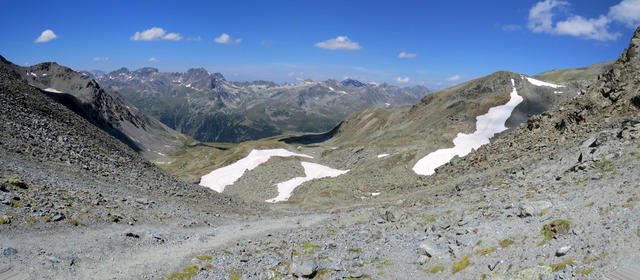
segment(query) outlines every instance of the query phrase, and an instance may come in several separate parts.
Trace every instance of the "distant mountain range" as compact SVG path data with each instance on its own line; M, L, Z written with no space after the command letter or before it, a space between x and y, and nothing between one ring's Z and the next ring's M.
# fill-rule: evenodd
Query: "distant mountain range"
M329 80L318 82L307 80L296 83L277 84L269 81L237 82L227 81L222 74L209 72L202 68L191 69L183 73L170 73L160 72L154 68L143 68L133 71L122 68L109 73L103 73L94 71L82 73L93 78L106 89L117 91L129 102L147 114L156 118L168 126L201 141L214 142L240 142L289 133L306 132L319 132L329 130L345 117L351 113L373 106L387 109L416 103L432 91L422 86L400 87L387 84L365 83L352 79L347 79L343 81Z

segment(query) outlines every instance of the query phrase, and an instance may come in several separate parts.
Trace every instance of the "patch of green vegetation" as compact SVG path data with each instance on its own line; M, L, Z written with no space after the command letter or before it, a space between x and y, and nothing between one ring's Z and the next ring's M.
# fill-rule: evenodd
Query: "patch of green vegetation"
M638 237L640 237L640 229L638 229L636 234L637 234Z
M16 218L15 217L19 216L18 215L18 214L14 212L8 211L7 210L6 215Z
M590 207L594 205L594 202L591 202L586 204L582 207Z
M7 182L12 185L16 186L17 187L24 188L28 185L25 182L19 179L15 178L9 178Z
M552 221L549 223L544 225L541 230L541 234L544 236L544 240L538 245L543 245L546 241L550 240L559 235L565 234L569 232L571 226L571 222L567 220L558 219Z
M633 209L634 207L634 205L630 203L626 203L622 205L622 207L627 208Z
M603 160L594 162L594 166L606 172L612 172L616 169L612 166L612 162L608 160L604 159Z
M482 244L482 240L478 240L475 245L478 246Z
M5 219L6 218L0 216L0 224L8 224L9 222L9 220Z
M502 248L505 248L513 244L515 242L511 239L506 239L499 242L499 243Z
M594 270L594 268L588 268L590 269L579 270L578 269L577 274L581 274L586 276L591 274Z
M487 255L493 252L494 252L495 248L496 247L490 247L480 250L477 251L477 254L482 255L482 256Z
M28 223L33 224L38 223L38 219L34 217L25 217L24 220Z
M228 270L227 273L229 273L229 279L232 280L239 280L241 279L242 275L239 271L235 270Z
M307 249L307 250L312 249L322 248L321 247L320 245L310 244L301 244L301 247Z
M170 279L177 279L175 280L182 279L190 279L196 275L199 269L197 266L188 266L183 269L183 272L170 274L167 278Z
M81 222L77 220L69 218L68 219L67 217L66 222L74 226L83 226L85 225Z
M213 258L210 256L202 255L203 256L198 256L195 258L201 261L211 261Z
M467 255L466 255L457 263L452 267L452 273L454 274L461 271L465 269L469 266L470 263L469 258L471 256Z
M442 272L446 269L445 268L444 266L440 264L437 264L433 266L428 270L428 272L433 274L437 273Z
M12 200L12 206L15 207L20 208L24 207L24 205L21 201L17 200Z
M542 216L549 212L551 208L547 208L543 210L539 213L539 216Z
M363 250L360 248L349 248L348 251L350 253L363 253Z
M560 263L556 264L551 264L550 267L552 268L552 272L557 272L562 270L568 265L572 265L574 264L572 259L568 259Z

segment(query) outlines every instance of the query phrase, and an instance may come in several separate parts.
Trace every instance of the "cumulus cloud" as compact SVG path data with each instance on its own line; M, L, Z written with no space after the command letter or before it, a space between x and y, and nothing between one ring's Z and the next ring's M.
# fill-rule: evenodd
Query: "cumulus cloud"
M618 4L614 6L610 7L608 16L613 20L617 21L625 25L630 28L636 28L640 23L640 0L623 0Z
M242 39L240 38L232 39L228 34L224 33L223 32L220 36L215 38L214 40L216 43L223 44L238 44L242 42Z
M462 77L458 75L453 75L455 76L448 77L447 80L450 81L456 81L460 79Z
M321 42L316 43L314 46L320 48L331 50L357 50L363 48L356 42L351 41L347 36L338 36L338 37Z
M564 35L568 35L590 39L601 40L599 41L615 40L622 35L616 32L612 33L608 30L608 26L611 20L602 14L599 18L587 19L580 16L573 16L564 21L561 21L556 24L555 31L557 34Z
M408 83L410 79L409 77L403 77L405 78L399 77L397 77L396 82L401 83Z
M614 21L622 23L630 27L634 27L640 23L640 0L624 0L617 5L611 7L607 15L601 15L595 18L586 18L579 15L573 15L564 20L559 21L554 24L553 18L560 7L569 5L567 1L551 0L540 1L529 10L528 27L531 31L538 33L546 33L560 35L566 35L588 39L603 41L616 40L622 35L618 32L613 32L609 30L609 25Z
M402 51L402 52L398 54L398 58L415 58L417 55L416 54L408 53L404 51Z
M159 60L154 57L152 57L148 59L148 62L158 62Z
M568 5L568 2L555 0L545 0L538 3L531 8L529 12L528 24L527 26L531 31L536 32L551 32L553 29L553 15L552 10L557 7L564 6Z
M111 58L107 57L94 57L93 60L94 61L98 62L99 61L107 61Z
M521 30L522 28L522 26L513 24L510 24L502 26L502 30L505 31L514 31Z
M163 28L157 27L153 27L153 28L146 30L142 32L137 32L129 39L136 41L149 41L162 39L163 40L172 40L177 41L182 39L182 36L178 33L167 33Z
M50 29L46 29L48 30L44 30L41 34L35 41L35 43L41 43L48 42L52 40L57 38L57 35Z

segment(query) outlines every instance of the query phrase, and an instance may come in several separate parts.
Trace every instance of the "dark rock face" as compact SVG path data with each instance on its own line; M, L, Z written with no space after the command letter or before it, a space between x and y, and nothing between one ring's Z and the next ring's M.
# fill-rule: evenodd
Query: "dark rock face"
M89 75L85 75L54 63L44 63L28 67L20 67L4 61L6 69L11 69L29 84L38 88L46 95L62 104L102 130L115 137L135 150L148 153L161 153L170 148L179 147L188 139L154 119L146 116L136 108L127 104L118 93L105 90L93 79ZM158 70L153 68L144 68L137 71L138 75L145 76L153 75ZM128 71L124 68L115 72L124 73Z
M431 91L422 86L402 88L388 85L370 85L349 79L342 82L331 80L316 82L309 80L295 84L286 84L280 85L266 81L244 82L229 82L221 73L210 73L203 68L191 69L184 73L162 73L144 68L134 71L121 69L95 78L106 88L118 91L126 100L170 127L202 141L231 142L238 142L257 139L292 132L321 132L330 130L350 113L372 106L387 108L414 104Z

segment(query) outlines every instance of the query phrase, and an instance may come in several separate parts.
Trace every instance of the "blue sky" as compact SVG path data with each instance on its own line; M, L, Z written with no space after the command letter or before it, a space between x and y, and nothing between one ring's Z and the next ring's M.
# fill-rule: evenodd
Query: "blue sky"
M333 78L340 80L348 76L367 81L387 82L402 85L423 84L432 88L440 88L502 70L533 74L556 68L580 67L617 58L628 44L631 35L640 21L640 0L592 1L550 0L538 1L182 1L13 1L0 0L3 15L0 19L0 54L17 64L24 65L52 60L75 69L111 71L121 67L135 69L146 66L156 67L162 71L184 71L193 67L203 67L212 72L221 72L230 80L270 80L281 82L307 78L318 80Z

